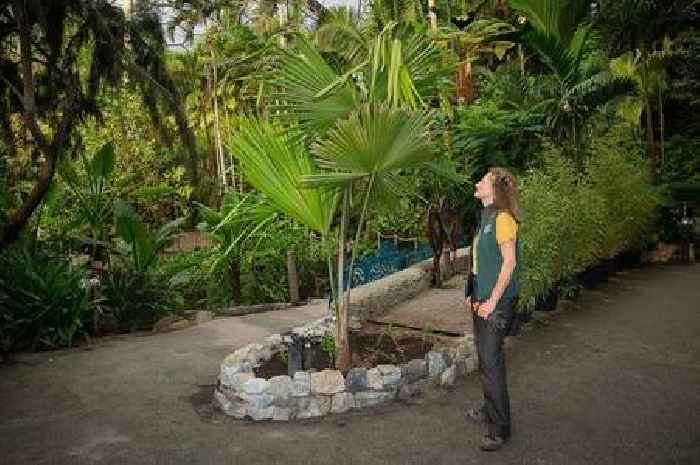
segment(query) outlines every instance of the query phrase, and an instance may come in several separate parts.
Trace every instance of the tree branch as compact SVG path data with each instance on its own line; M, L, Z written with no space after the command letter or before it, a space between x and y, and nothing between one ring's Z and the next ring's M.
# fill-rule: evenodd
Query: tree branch
M24 87L24 91L22 99L23 105L23 117L24 121L36 142L45 154L50 150L49 143L36 122L36 103L35 88L32 64L32 51L30 27L26 20L26 14L24 2L21 0L15 0L13 6L19 34L21 59L22 75Z

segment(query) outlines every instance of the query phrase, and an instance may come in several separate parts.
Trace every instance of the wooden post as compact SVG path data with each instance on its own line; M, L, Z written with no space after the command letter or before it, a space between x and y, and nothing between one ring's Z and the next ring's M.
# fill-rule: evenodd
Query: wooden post
M288 250L287 255L287 263L288 279L290 302L294 304L298 304L300 300L299 291L299 280L296 262L296 254L294 250Z

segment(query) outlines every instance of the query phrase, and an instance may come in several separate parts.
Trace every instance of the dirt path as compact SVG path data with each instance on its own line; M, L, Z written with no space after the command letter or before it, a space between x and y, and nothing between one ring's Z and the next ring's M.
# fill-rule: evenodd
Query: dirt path
M240 422L211 411L208 402L220 360L232 349L267 334L320 315L279 312L230 320L218 320L200 327L156 337L129 337L105 341L93 349L22 356L19 364L0 367L0 464L351 464L483 464L698 465L700 459L700 267L662 267L628 271L597 290L584 293L576 303L509 344L509 377L514 423L513 440L499 453L487 456L477 450L479 431L461 420L464 406L480 399L477 377L460 381L454 390L414 400L410 405L395 403L374 410L303 422L281 424Z

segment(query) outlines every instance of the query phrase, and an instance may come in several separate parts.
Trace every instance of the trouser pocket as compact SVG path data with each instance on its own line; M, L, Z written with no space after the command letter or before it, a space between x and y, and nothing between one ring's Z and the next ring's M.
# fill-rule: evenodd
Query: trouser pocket
M506 335L512 325L514 317L514 299L501 299L492 313L488 316L486 320L489 327L500 334Z

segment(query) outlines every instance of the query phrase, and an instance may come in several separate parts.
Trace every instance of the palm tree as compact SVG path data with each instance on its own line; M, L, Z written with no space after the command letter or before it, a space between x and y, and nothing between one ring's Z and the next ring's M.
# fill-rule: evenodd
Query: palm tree
M108 142L98 150L90 160L83 156L82 161L83 169L85 173L84 177L79 176L69 161L64 161L59 167L59 172L70 192L75 203L77 216L75 226L87 225L90 231L90 235L93 242L92 246L92 259L97 260L98 245L105 244L107 229L111 221L112 209L112 198L109 191L111 177L114 169L115 159L114 145Z
M233 137L230 144L234 152L238 154L246 179L279 210L319 232L326 241L337 234L338 242L337 282L334 278L330 254L328 262L337 319L335 339L338 350L336 361L338 368L347 368L350 364L350 347L348 338L349 304L352 272L346 282L344 260L353 200L360 199L361 203L354 244L360 239L370 202L386 202L398 191L395 176L402 170L416 166L429 160L432 153L430 145L428 115L424 112L409 112L382 104L372 105L368 103L355 110L345 119L341 119L322 137L314 143L311 150L318 160L314 163L311 154L299 140L299 135L277 124L251 119L242 125L242 131ZM339 223L336 231L332 231L333 221L339 200L341 205ZM354 246L349 269L352 271L357 250Z
M545 121L553 136L562 141L566 140L576 145L582 125L606 103L630 91L633 87L631 80L610 73L604 60L586 60L585 47L590 35L591 25L585 21L590 7L590 2L586 0L510 0L511 6L525 15L532 28L523 33L523 40L536 54L542 63L551 71L554 81L550 89L545 89L547 95L541 103L533 110L547 115Z
M663 168L664 158L664 127L663 94L668 88L665 66L666 62L673 53L671 40L667 38L661 49L648 52L643 52L639 50L628 52L612 60L610 64L612 72L619 77L633 80L636 88L636 95L631 95L624 98L620 105L618 114L638 127L643 113L645 116L645 121L647 140L647 150L650 157L653 161L652 166L653 174L655 178L659 175ZM660 132L658 150L655 140L655 129L653 111L654 102L656 103L658 114L658 123Z
M216 259L214 266L222 264L226 267L231 288L233 301L238 303L241 299L241 263L244 247L248 244L259 242L265 232L273 225L273 221L277 215L257 196L253 194L241 196L235 191L231 191L225 194L220 209L216 210L196 202L200 215L204 221L199 228L208 232L217 243ZM250 248L255 249L255 244Z

